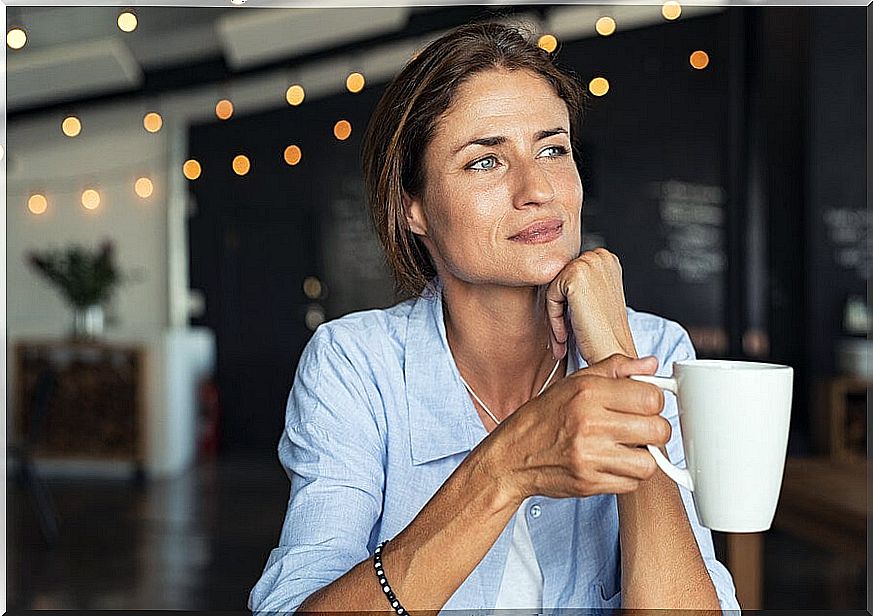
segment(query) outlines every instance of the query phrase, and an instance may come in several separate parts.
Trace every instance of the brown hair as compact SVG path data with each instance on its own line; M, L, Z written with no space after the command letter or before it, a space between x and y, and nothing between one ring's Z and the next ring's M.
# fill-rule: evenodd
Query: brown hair
M364 178L372 219L399 291L404 296L419 295L437 273L425 246L408 228L402 200L402 192L419 197L424 189L425 173L423 166L424 152L432 138L439 119L451 105L458 88L474 74L493 68L532 71L547 81L568 107L571 137L577 140L585 98L584 89L573 74L556 66L551 56L533 42L531 34L518 28L494 22L483 22L457 27L428 45L411 59L387 87L372 115L363 138L362 158Z

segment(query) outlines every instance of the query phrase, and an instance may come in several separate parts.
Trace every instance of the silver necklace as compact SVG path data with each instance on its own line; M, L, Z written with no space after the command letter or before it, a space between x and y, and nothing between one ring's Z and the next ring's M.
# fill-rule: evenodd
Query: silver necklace
M496 425L500 425L501 421L495 416L481 399L473 390L462 376L459 373L459 378L467 390L471 395L479 404ZM543 393L553 378L561 362L559 358L546 381L535 397L536 397Z

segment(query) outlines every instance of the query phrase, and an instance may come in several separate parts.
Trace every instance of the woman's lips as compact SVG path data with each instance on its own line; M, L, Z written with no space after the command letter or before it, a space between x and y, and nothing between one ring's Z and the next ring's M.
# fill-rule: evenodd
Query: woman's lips
M536 244L549 242L554 240L562 235L563 222L559 220L548 220L535 223L531 225L515 235L509 238L512 241L530 244Z

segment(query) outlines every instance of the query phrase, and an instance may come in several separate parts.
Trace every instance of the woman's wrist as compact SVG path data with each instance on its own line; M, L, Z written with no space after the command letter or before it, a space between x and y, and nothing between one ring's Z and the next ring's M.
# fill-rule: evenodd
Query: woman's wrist
M587 345L587 348L580 348L581 353L588 364L597 363L613 355L618 354L637 359L638 355L631 335L628 331L628 334L618 337L613 336L609 341L600 341Z
M495 513L506 510L514 511L528 495L523 479L524 475L523 470L519 466L519 460L524 458L518 451L510 447L507 438L507 425L497 433L485 440L473 452L468 459L472 465L472 472L480 475L493 489L493 506Z

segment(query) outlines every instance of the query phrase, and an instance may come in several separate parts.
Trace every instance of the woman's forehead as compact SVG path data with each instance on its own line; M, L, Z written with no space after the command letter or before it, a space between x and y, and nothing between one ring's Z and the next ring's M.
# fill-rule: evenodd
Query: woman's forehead
M513 71L492 70L475 75L459 87L452 103L440 119L435 136L450 140L460 139L472 132L483 133L493 130L536 133L540 131L562 126L569 132L569 113L565 103L546 80L531 72L519 70Z

